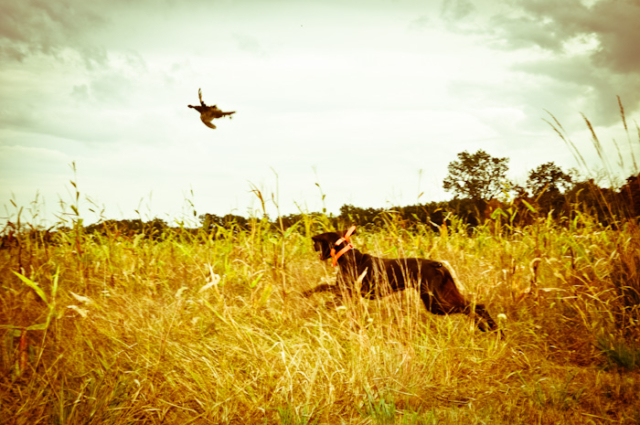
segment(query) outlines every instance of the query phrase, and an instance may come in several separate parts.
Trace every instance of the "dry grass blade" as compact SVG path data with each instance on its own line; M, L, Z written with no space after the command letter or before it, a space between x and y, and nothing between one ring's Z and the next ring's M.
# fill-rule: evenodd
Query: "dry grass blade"
M550 115L554 121L554 124L544 118L543 121L550 125L552 128L565 143L576 160L584 169L588 169L587 163L582 155L573 142L569 138L565 136L564 130L558 121L553 114L552 115L549 111L545 111Z

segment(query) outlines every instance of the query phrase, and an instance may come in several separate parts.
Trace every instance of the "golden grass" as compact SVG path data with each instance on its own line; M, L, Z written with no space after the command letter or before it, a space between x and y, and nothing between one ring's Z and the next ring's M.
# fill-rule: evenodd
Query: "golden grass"
M302 299L300 292L324 280L332 281L335 270L317 260L309 236L322 231L322 222L308 217L289 230L277 230L256 219L248 231L220 229L216 236L169 231L162 238L126 237L113 230L91 236L77 229L57 234L55 244L24 238L20 245L0 250L0 332L0 423L16 424L167 423L185 424L228 423L328 424L545 423L551 424L636 423L640 420L640 343L638 295L640 288L640 230L632 221L613 229L601 227L586 215L579 215L565 227L543 218L532 225L503 233L499 223L489 222L469 236L464 226L451 226L438 235L426 228L409 233L390 217L384 229L354 235L355 245L363 251L385 256L423 256L449 262L469 296L484 303L506 333L504 339L477 331L467 316L439 317L426 313L415 293L396 294L380 301L350 300L341 305L325 294Z

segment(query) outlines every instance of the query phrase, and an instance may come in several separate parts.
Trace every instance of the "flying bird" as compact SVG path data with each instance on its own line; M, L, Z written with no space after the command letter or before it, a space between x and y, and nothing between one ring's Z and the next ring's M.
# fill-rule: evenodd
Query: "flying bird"
M225 112L219 109L216 105L208 106L203 102L202 97L201 89L199 89L198 93L201 106L188 105L189 108L192 108L200 112L200 118L203 123L209 128L216 129L216 127L211 121L214 119L221 118L227 116L232 119L231 115L235 113L235 111Z

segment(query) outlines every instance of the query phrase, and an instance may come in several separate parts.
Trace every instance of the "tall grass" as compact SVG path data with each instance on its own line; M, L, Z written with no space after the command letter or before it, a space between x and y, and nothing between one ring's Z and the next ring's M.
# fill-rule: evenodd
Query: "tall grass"
M632 423L640 414L637 398L640 387L638 378L640 230L631 220L617 230L600 226L588 216L579 216L567 228L543 217L516 232L500 233L491 220L470 234L466 226L453 224L437 235L427 227L408 232L390 214L383 228L353 237L359 249L385 256L426 256L449 262L469 295L486 304L505 332L505 339L478 332L466 316L438 317L425 312L416 294L410 292L375 301L353 299L337 305L329 296L300 297L300 292L322 281L333 280L334 270L318 261L308 236L324 230L324 224L309 216L291 229L275 229L264 220L254 219L248 230L219 228L216 234L169 231L157 238L121 235L116 228L88 235L78 226L57 234L49 243L17 236L18 244L0 250L2 285L0 320L4 329L1 348L0 415L2 423L271 423L294 424L329 423L595 423L606 420Z
M504 332L504 337L479 332L467 316L437 316L426 313L417 294L409 291L378 300L348 299L341 303L322 293L306 299L299 294L320 282L334 280L335 270L317 260L309 236L331 229L327 215L305 215L289 229L252 217L249 227L221 226L214 232L164 229L162 235L151 225L138 235L127 235L114 226L88 234L78 213L79 192L76 184L69 213L59 216L65 228L56 232L36 231L15 218L23 214L18 205L0 251L0 423L15 424L169 423L386 424L497 423L637 423L640 419L640 230L635 220L616 218L615 226L604 226L587 213L576 213L562 222L543 216L520 228L500 221L500 214L472 231L455 216L436 233L426 225L407 230L397 216L388 212L381 228L364 230L352 238L360 250L387 257L420 256L448 262L469 297L485 304Z

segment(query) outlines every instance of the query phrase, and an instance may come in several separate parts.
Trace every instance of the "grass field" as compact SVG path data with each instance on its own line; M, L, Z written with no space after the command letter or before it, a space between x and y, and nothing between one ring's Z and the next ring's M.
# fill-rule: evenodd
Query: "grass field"
M640 423L640 230L632 220L605 229L585 213L561 224L544 217L520 229L492 219L472 232L455 222L437 233L426 227L407 231L390 215L381 229L362 230L352 239L360 250L387 257L421 256L448 262L470 298L483 302L504 331L504 338L475 329L471 319L462 315L443 317L428 314L413 291L374 301L356 299L337 304L328 294L304 298L299 293L322 281L333 281L335 270L319 261L312 248L309 236L329 229L324 217L307 217L285 231L256 219L247 230L219 228L215 238L204 232L167 231L164 235L125 236L115 228L87 235L78 224L45 243L36 233L0 250L0 336L0 422L6 424L175 423L376 424L517 423L578 424L601 423Z

